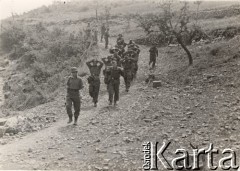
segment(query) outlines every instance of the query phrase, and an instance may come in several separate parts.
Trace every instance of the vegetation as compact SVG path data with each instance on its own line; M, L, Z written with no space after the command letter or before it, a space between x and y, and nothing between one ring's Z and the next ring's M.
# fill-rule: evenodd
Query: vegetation
M26 108L30 108L42 103L44 103L52 97L54 93L61 85L65 83L65 78L69 73L70 66L80 66L87 56L86 55L87 48L91 48L87 42L85 36L81 31L74 33L70 33L61 28L55 27L50 29L45 26L41 22L36 24L32 27L23 26L22 28L18 27L19 23L15 22L8 25L8 29L4 30L0 36L1 40L1 48L8 52L11 60L16 60L17 63L15 71L19 71L9 77L9 81L5 83L5 87L11 87L5 90L9 93L5 101L7 107L22 110ZM26 90L26 86L35 87ZM40 97L43 100L39 100Z

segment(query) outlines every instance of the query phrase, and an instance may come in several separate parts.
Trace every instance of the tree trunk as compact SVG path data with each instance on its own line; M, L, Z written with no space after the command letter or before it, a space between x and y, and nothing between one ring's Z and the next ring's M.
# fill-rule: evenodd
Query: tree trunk
M193 64L193 60L192 56L190 52L184 43L182 39L181 35L179 35L176 33L174 33L176 37L178 42L187 54L189 62L189 65L192 65Z

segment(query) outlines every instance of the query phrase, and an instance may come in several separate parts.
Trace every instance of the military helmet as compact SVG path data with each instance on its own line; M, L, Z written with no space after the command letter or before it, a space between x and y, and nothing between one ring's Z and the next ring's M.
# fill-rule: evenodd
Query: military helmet
M121 37L124 35L120 34L117 36Z
M77 72L78 72L76 67L72 67L71 70L72 73Z

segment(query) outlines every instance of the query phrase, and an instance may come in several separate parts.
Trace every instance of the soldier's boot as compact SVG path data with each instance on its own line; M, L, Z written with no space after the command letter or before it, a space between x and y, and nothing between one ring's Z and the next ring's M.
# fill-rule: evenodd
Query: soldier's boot
M73 120L71 119L73 118L69 116L69 121L66 123L70 124Z
M97 107L97 102L95 102L94 105L94 107Z
M76 115L74 118L74 124L72 125L77 125L77 123L78 117Z
M112 105L112 101L111 102L110 100L109 105Z
M115 100L114 104L115 108L117 106L117 102Z

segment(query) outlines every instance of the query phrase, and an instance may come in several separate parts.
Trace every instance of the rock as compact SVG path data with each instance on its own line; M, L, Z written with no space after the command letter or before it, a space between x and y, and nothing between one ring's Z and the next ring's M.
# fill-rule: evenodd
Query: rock
M58 156L58 160L63 160L65 158L62 154L59 158Z
M6 133L10 133L9 134L11 133L16 134L19 132L18 123L18 118L16 117L12 117L14 118L10 118L6 121L5 125L7 129L6 128Z
M2 135L4 135L6 131L6 127L2 126L0 126L0 138L4 136Z
M131 140L127 137L124 137L123 141L124 139L124 142L129 143L134 141L132 140Z
M2 118L0 118L0 126L4 126L7 120Z
M102 150L98 148L97 148L94 150L98 153L107 153L107 151L106 150Z
M28 153L32 153L33 151L30 147L28 150Z
M103 171L108 171L109 169L109 167L105 166L103 167Z
M147 123L151 123L152 122L151 119L143 119L143 121Z
M187 115L193 115L193 112L189 112L187 113L185 114Z
M161 81L153 81L153 88L161 87L162 85Z

